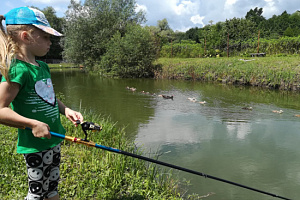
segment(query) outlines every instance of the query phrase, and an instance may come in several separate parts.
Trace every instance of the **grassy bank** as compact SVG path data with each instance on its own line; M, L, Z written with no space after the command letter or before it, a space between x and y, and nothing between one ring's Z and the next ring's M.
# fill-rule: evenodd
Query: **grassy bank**
M179 188L179 180L169 171L164 171L156 166L137 159L113 153L99 149L87 147L83 145L75 144L65 141L62 146L61 181L59 185L61 199L71 200L92 199L183 199L181 192L185 192ZM16 153L17 132L16 129L0 125L0 138L1 142L0 149L0 199L23 199L27 191L27 181L23 156ZM96 122L102 125L103 129L101 132L91 133L90 140L102 145L118 148L130 152L141 154L141 150L136 150L134 145L126 139L122 130L117 130L113 124L108 120L102 119L98 116L90 115L85 115L86 120ZM63 123L67 131L67 135L70 135L83 138L84 135L80 127L76 128L62 116ZM193 199L199 198L193 195Z
M69 63L61 63L57 64L48 64L51 69L55 69L66 68L78 68L78 66L73 65L75 64Z
M295 56L293 57L266 57L244 58L232 57L234 58L193 58L189 59L171 58L161 58L156 61L154 65L160 65L162 70L156 72L156 78L182 79L208 81L220 82L228 84L235 84L257 86L286 90L300 90L300 56Z

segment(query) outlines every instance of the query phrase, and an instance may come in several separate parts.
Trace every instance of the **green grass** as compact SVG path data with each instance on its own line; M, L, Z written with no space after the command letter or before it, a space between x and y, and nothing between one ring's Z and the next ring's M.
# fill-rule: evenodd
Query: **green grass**
M48 65L51 69L55 69L58 68L56 69L65 68L70 68L79 67L74 65L75 64L69 63L60 63L58 64L48 64Z
M164 170L156 165L123 155L113 153L99 149L64 141L62 147L61 178L59 186L59 193L62 199L70 200L95 199L184 199L200 199L199 195L184 196L186 184L181 185L177 176L174 175L171 170ZM0 138L1 142L0 149L0 199L24 199L28 189L27 184L26 166L22 155L16 153L17 130L6 126L0 125ZM91 132L90 140L103 145L116 148L137 154L141 154L142 150L137 150L132 142L126 139L124 131L118 130L109 120L90 114L85 114L86 120L95 122L101 124L104 129L100 132ZM84 136L80 126L76 128L64 117L62 117L63 124L67 131L67 135L83 138Z
M161 58L156 61L154 65L160 65L162 70L155 73L157 78L182 79L189 79L196 80L220 82L224 83L257 86L287 90L300 90L300 61L299 56L294 56L292 57L266 57L244 58L232 57L234 58L193 58L187 59L173 58Z

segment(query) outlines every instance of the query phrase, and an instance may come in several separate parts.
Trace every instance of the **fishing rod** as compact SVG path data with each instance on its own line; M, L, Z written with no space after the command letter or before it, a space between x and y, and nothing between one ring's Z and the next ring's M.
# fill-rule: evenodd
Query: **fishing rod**
M267 192L247 186L237 183L220 178L200 172L185 168L164 162L146 157L128 152L118 149L98 144L87 139L88 136L87 131L101 131L102 127L99 125L95 123L91 122L77 122L78 124L80 123L83 131L85 134L85 138L83 139L70 136L68 136L53 132L50 131L50 135L66 140L76 143L86 145L86 146L98 148L112 152L124 155L143 160L157 164L175 169L182 171L212 179L223 182L240 187L253 191L274 197L287 200L291 200L291 199Z

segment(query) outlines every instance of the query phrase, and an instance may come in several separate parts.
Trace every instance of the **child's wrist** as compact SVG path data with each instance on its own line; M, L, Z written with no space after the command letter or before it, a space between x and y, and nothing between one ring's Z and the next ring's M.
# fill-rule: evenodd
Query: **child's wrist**
M62 114L67 115L68 111L72 110L71 109L67 107L65 107L64 112L64 113Z
M31 128L32 129L38 126L42 123L43 123L43 122L33 119L32 118L29 122L27 127Z

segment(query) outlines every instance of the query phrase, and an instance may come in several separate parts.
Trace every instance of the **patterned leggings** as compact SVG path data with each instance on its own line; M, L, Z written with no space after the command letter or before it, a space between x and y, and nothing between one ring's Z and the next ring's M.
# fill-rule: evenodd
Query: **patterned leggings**
M59 180L60 170L59 172L60 159L61 155L60 154L60 144L52 148L41 152L36 153L24 154L24 157L26 162L29 188L28 193L25 200L42 200L45 198L49 198L53 197L58 194L57 188Z

